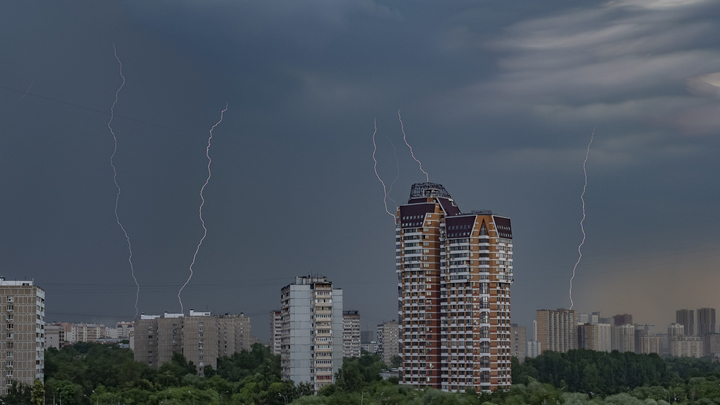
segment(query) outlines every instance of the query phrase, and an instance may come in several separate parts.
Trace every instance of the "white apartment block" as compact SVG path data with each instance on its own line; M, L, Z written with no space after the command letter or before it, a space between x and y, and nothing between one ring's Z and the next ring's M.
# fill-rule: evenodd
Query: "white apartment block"
M44 380L45 321L45 290L35 285L33 281L8 281L0 276L0 302L4 303L5 320L0 327L0 362L5 368L5 378L0 378L0 395L6 395L8 387L15 381L31 386L36 379Z
M361 356L361 344L360 333L361 329L360 322L360 315L358 310L351 310L349 311L343 311L343 357L351 358Z
M669 342L670 355L676 357L684 357L701 358L703 355L703 343L702 338L693 336L682 336Z
M334 375L342 367L343 351L343 295L341 289L333 289L332 283L325 277L304 276L295 278L295 282L282 288L281 293L282 333L281 344L281 358L282 378L296 383L309 382L316 392L325 386L334 382Z
M271 313L271 335L270 333L271 342L270 346L271 354L276 355L281 355L281 345L282 317L282 312L279 310L272 310Z

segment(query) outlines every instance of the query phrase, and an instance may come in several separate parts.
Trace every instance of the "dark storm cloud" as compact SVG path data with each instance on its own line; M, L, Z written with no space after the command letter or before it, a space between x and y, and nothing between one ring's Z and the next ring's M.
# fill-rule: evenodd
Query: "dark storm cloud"
M719 9L713 1L633 0L579 4L575 2L396 2L350 0L342 1L210 1L94 3L23 3L3 6L1 82L1 96L0 187L12 191L0 197L1 265L6 277L33 277L48 290L49 319L108 319L132 317L134 293L121 234L112 215L115 194L108 161L112 146L106 127L109 109L120 81L111 43L117 46L127 80L117 105L118 173L123 192L119 211L132 239L141 291L140 309L149 313L179 310L176 296L202 232L197 214L200 187L204 181L207 132L228 100L230 107L213 140L213 177L205 192L208 235L199 254L194 277L183 296L186 308L244 312L254 317L254 332L266 338L267 313L279 304L278 290L299 274L324 273L345 290L345 305L360 310L366 326L395 317L394 228L382 205L382 189L371 168L373 118L378 120L378 171L390 183L397 173L390 139L397 148L401 174L391 197L404 202L411 183L425 179L402 141L396 111L402 107L407 136L432 181L443 182L463 210L486 207L512 218L516 235L513 319L528 325L536 308L568 305L567 284L581 236L579 228L582 161L591 130L598 127L590 156L586 255L578 270L576 303L580 310L617 311L603 300L621 281L625 270L637 273L631 284L641 290L643 275L662 274L661 280L673 280L663 263L633 271L632 255L651 258L668 250L680 253L718 244L716 217L710 214L719 196L713 177L717 167L720 49L717 20ZM703 277L716 258L686 268L689 279ZM665 315L646 306L636 316L654 321ZM673 284L658 281L650 295L667 293ZM30 93L17 102L32 82Z

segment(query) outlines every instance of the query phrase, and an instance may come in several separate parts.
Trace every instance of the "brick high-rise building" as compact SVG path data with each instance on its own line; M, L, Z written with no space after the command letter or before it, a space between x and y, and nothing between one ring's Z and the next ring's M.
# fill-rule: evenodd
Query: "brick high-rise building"
M35 285L33 281L7 281L0 276L0 302L4 303L3 310L6 320L0 327L0 362L5 368L5 378L0 378L0 395L6 395L13 381L32 386L36 379L44 380L45 321L45 290Z
M676 323L680 324L684 326L684 336L695 336L695 330L694 311L687 309L676 310Z
M716 332L716 323L715 308L702 308L697 310L697 325L698 323L697 334L698 336L702 337L707 334Z
M536 310L537 326L537 339L540 343L543 352L547 350L558 352L566 352L577 348L577 311L573 310L560 309L556 310L544 310Z
M469 388L487 391L509 387L511 383L510 362L511 354L510 307L510 286L513 281L512 236L510 219L485 210L462 213L450 195L442 185L428 182L413 184L408 202L398 208L396 220L396 270L398 278L400 335L401 356L403 361L400 371L400 383L425 388L435 388L447 391L464 391Z

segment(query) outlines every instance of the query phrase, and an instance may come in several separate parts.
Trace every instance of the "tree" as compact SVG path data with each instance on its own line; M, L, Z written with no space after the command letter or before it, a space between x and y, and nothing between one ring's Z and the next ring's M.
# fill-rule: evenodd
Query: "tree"
M45 397L45 389L43 383L39 379L35 379L31 394L30 403L33 405L43 405Z

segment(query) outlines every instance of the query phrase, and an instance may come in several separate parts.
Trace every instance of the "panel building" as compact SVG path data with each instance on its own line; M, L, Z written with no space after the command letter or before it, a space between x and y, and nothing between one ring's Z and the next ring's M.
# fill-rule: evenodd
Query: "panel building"
M526 356L527 344L527 334L526 327L515 324L511 324L511 335L512 339L511 354L512 357L516 357L520 363L524 362Z
M342 337L343 341L343 357L361 357L361 343L360 334L361 330L360 321L360 315L358 310L350 310L348 311L343 311L343 333Z
M271 354L276 355L280 355L281 351L281 342L282 334L281 336L282 326L282 312L279 310L272 310L271 315L270 334L271 342L270 346Z
M694 336L695 332L694 311L687 309L676 310L676 323L683 325L684 329L684 336Z
M400 325L400 355L403 361L400 371L400 383L425 388L435 388L447 391L464 391L469 388L488 391L510 387L511 332L510 327L510 286L513 282L512 235L510 219L485 210L462 213L443 185L427 182L412 185L409 201L398 208L396 220L396 271L398 278L398 309Z
M698 323L697 334L698 336L702 337L707 334L716 332L716 323L715 308L702 308L697 310L697 325Z
M197 367L199 376L204 376L204 367L209 365L216 370L218 358L231 355L236 352L250 349L250 334L251 330L250 319L242 314L213 315L209 312L202 312L191 310L189 316L182 314L166 313L162 315L143 315L134 322L134 357L135 361L146 363L151 367L156 368L171 360L174 353L182 353L188 361L192 361Z
M537 339L540 343L543 352L547 350L558 352L566 352L577 348L577 311L564 309L552 310L541 309L536 311L537 329Z
M282 318L281 341L281 375L284 380L291 380L298 384L304 382L310 383L316 392L325 386L334 382L334 375L342 367L343 351L343 295L341 289L336 289L326 277L303 276L296 278L295 282L282 288L281 293L281 314Z
M389 367L391 366L393 357L399 355L399 323L395 320L391 320L377 325L377 354L380 355L384 363Z
M3 302L6 321L2 323L0 334L0 361L5 367L5 378L0 378L0 395L6 395L13 381L32 386L36 379L44 380L45 320L45 290L35 285L33 281L8 281L0 276L0 302Z

